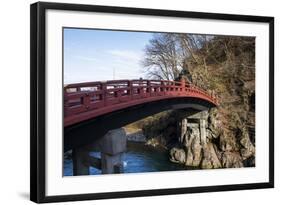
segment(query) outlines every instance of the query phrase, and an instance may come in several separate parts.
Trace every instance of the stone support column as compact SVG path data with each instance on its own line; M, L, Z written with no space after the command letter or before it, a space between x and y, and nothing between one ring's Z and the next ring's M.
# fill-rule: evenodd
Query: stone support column
M96 141L86 146L81 147L73 149L72 153L73 167L73 174L74 176L83 175L89 175L89 168L90 166L94 167L98 169L101 169L101 159L89 155L90 152L93 151L99 151L99 141Z
M181 127L180 136L180 140L179 138L180 143L183 143L184 142L184 138L187 130L187 119L185 118L183 118L181 122Z
M206 140L207 136L206 131L206 121L205 119L201 119L199 120L200 128L201 143L203 145L205 145L207 141Z
M123 163L122 158L123 154L126 150L126 144L127 140L125 131L121 128L119 129L111 130L104 136L99 140L92 144L86 146L73 149L72 157L73 161L73 176L84 175L89 175L89 167L91 166L96 168L101 169L103 174L122 173L123 171ZM90 156L89 153L92 150L101 150L101 159Z
M122 158L123 154L126 150L126 141L127 143L126 134L122 127L121 129L110 130L101 140L101 166L102 172L103 174L122 173L123 171L123 162Z
M188 166L199 166L201 159L201 149L202 147L200 143L200 129L198 123L187 123L187 129L188 129L187 133L185 137L186 137L184 145L186 153L186 158L185 165Z
M83 147L81 147L73 149L72 155L73 165L73 174L74 176L83 175L89 175L89 166L87 165L87 161L89 157L89 155L88 150Z

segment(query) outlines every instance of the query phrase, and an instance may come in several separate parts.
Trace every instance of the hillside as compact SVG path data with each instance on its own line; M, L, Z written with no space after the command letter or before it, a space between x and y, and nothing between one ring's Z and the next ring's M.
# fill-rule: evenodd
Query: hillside
M195 137L192 142L186 143L190 140L191 134L186 134L185 143L179 143L177 140L180 117L183 111L171 111L158 114L145 119L135 124L142 129L148 140L148 144L157 144L165 146L171 150L171 160L178 163L184 163L188 166L197 166L203 168L236 167L251 166L255 166L255 38L251 37L219 36L213 36L208 38L200 36L179 36L176 34L169 34L169 36L164 38L168 44L168 50L155 50L155 42L159 36L150 42L154 43L147 48L147 54L151 55L152 50L154 55L156 51L162 55L163 52L170 57L165 60L170 60L171 56L179 62L182 68L177 71L173 68L175 79L184 78L189 81L198 86L216 94L219 99L219 106L215 108L210 109L208 113L208 144L204 147ZM149 56L149 65L157 65L150 59L156 60L155 56ZM170 48L174 48L174 52L168 52ZM187 54L181 51L185 49L189 51ZM190 39L193 39L194 46Z

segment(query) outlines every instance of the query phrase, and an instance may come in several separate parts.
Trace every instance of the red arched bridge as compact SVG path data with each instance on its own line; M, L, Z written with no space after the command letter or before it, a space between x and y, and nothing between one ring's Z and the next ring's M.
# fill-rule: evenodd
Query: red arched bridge
M218 102L215 96L191 84L185 82L184 80L180 81L152 80L144 80L140 79L138 80L115 80L103 82L93 82L70 84L64 87L64 127L71 126L90 119L116 111L130 107L154 101L177 98L191 98L203 100L215 106L219 103Z

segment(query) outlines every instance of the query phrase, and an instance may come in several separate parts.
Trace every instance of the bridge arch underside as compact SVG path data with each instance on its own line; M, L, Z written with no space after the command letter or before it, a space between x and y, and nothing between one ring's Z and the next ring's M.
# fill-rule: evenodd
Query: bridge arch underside
M191 97L181 97L177 98L167 99L145 103L146 104L137 105L96 117L92 119L81 122L64 128L64 151L66 151L79 147L88 145L95 142L103 136L110 130L119 128L144 118L164 111L173 110L184 110L189 111L193 114L216 106L210 102L203 99Z

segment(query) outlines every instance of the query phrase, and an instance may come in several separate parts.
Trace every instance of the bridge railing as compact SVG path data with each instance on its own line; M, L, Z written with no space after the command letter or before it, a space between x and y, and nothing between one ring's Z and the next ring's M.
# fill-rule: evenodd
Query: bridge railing
M125 103L134 100L151 97L171 96L202 96L213 103L217 104L216 98L205 91L191 84L186 84L185 82L157 80L147 80L137 79L135 80L117 80L102 82L95 82L72 84L68 85L64 87L64 115L68 116L113 105L120 103Z

